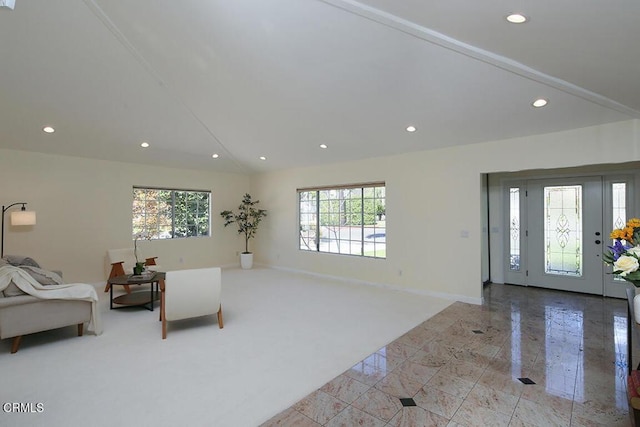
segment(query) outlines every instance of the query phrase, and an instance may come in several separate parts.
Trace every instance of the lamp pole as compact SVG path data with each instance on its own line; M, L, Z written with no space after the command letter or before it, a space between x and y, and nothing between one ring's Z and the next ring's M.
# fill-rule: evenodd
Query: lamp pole
M1 229L0 250L0 257L1 259L4 255L3 251L4 243L4 238L5 212L12 207L21 204L22 206L21 210L25 212L25 208L26 202L17 202L12 204L5 207L3 204L2 209L2 224Z

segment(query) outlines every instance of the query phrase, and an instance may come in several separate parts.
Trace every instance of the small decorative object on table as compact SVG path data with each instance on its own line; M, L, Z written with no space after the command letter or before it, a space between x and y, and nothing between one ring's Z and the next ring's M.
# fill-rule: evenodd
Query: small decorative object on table
M133 274L136 275L141 275L145 268L145 263L143 262L139 262L137 251L137 241L142 238L146 238L146 236L141 233L137 235L136 234L134 241L134 254L136 261L135 265L133 268Z
M144 263L140 262L136 262L136 263L133 269L133 274L136 275L141 275L144 270Z
M615 229L611 232L610 237L615 240L613 246L608 246L608 251L603 254L603 259L606 264L613 266L613 275L621 278L633 284L636 288L640 288L640 219L636 218L632 218L626 222L625 228ZM634 299L634 304L635 318L636 323L640 323L640 293Z

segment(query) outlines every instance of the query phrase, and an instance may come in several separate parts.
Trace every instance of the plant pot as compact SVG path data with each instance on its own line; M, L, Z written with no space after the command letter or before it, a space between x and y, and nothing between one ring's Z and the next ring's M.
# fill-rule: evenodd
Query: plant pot
M144 270L144 263L139 263L141 262L137 263L136 263L133 269L133 274L136 275L141 275Z
M241 253L240 256L240 260L241 268L244 269L251 269L253 264L253 253Z
M638 288L636 288L636 294L633 300L634 315L635 319L634 319L637 324L640 324L640 294Z

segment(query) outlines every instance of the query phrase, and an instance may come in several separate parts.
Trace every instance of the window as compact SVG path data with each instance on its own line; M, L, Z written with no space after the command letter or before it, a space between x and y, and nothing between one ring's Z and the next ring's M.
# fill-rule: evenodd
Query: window
M611 184L612 196L612 216L613 220L612 229L623 228L627 222L626 215L626 182L615 182Z
M612 230L624 228L627 221L626 208L627 204L626 197L626 182L615 182L611 184L612 202L611 206L612 208ZM614 281L621 283L623 283L624 279L618 276L614 276ZM614 242L612 239L612 245Z
M299 248L303 250L353 255L378 258L386 258L386 204L384 183L356 185L331 188L298 189L299 201Z
M510 260L509 265L510 270L520 270L520 193L520 187L510 187L509 210L510 243L509 258Z
M133 192L132 222L133 228L133 237L144 235L151 239L164 239L203 236L210 236L210 206L211 192L205 191L148 188L134 187Z

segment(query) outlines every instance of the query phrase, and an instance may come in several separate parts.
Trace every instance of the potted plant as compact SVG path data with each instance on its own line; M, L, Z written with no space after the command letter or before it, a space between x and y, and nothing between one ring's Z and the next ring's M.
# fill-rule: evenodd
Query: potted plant
M240 257L241 261L241 267L244 269L251 269L253 262L253 255L249 250L249 241L255 234L262 219L267 216L267 211L253 207L259 203L259 200L253 201L250 194L246 193L243 198L241 204L239 205L237 213L227 210L221 212L220 214L223 218L225 227L233 223L237 224L238 234L244 234L245 240L245 251L241 253Z
M144 238L148 237L142 233L140 233L135 236L134 243L134 254L136 262L135 261L135 265L133 268L133 274L136 275L141 275L144 270L145 266L145 262L140 262L138 258L137 245L138 240Z

